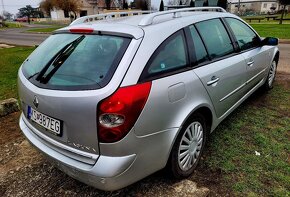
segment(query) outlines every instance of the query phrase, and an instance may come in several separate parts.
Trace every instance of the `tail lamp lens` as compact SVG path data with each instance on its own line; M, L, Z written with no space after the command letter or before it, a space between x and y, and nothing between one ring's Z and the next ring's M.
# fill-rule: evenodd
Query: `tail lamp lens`
M151 86L151 82L146 82L146 83L129 86L120 88L112 95L100 102L98 109L98 137L100 142L106 143L110 143L118 141L122 139L131 129L135 123L141 112L146 102L150 92Z

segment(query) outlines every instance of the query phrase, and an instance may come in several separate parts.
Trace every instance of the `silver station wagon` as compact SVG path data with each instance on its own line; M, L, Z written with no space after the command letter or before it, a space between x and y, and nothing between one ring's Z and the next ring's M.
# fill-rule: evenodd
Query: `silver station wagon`
M179 179L190 176L200 159L208 136L217 126L226 117L257 89L261 87L267 90L272 89L279 57L277 38L262 38L240 18L218 7L203 7L201 8L187 8L154 13L142 12L110 13L79 18L69 26L56 31L33 52L20 67L18 85L22 111L20 119L20 127L26 137L35 147L48 156L57 167L72 177L102 190L116 190L127 186L167 166L172 174Z

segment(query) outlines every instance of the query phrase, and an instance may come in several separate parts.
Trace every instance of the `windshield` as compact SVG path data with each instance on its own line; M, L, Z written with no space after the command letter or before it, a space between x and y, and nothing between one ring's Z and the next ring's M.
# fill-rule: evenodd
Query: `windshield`
M28 79L34 84L40 87L51 89L76 90L95 89L105 86L110 80L129 44L130 39L111 35L91 35L69 34L57 34L51 36L34 51L22 65L22 70L27 79Z

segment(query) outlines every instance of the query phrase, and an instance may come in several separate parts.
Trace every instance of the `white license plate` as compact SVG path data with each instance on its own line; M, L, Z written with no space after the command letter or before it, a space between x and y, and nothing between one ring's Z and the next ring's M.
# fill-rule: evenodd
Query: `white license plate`
M28 119L29 119L41 126L50 131L54 134L59 135L61 135L61 121L46 115L39 112L35 110L29 106L28 107Z

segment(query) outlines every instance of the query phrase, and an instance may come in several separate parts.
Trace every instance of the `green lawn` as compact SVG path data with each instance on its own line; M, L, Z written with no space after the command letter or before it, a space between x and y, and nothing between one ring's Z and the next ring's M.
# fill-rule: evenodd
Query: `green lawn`
M259 91L255 94L224 121L211 136L209 145L203 165L204 168L208 168L214 171L220 170L222 175L223 186L231 189L236 196L290 196L290 167L289 162L290 144L289 140L290 122L290 104L289 100L290 96L290 91L286 87L276 83L274 88L268 93ZM259 152L260 156L256 155L255 151Z
M13 98L17 98L17 75L18 69L27 56L32 52L34 48L30 47L13 47L15 48L4 49L0 49L1 58L0 59L0 100L1 100L13 97Z
M17 22L5 22L6 27L1 27L0 30L2 29L11 28L19 28L24 27L21 23Z
M260 36L265 37L276 37L282 39L290 39L290 24L281 24L283 25L275 24L250 24L259 34Z
M52 26L54 27L42 28L37 28L28 30L27 32L31 32L36 33L36 32L45 33L50 33L54 31L63 27L64 26Z

